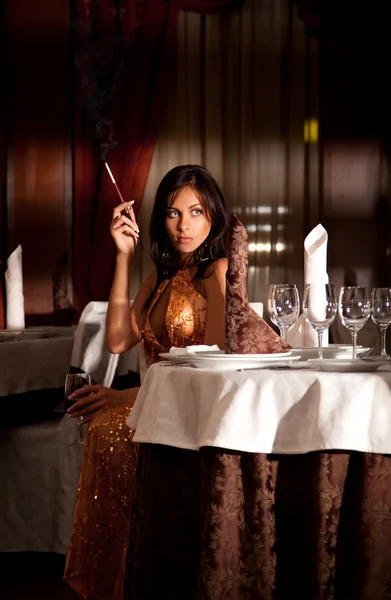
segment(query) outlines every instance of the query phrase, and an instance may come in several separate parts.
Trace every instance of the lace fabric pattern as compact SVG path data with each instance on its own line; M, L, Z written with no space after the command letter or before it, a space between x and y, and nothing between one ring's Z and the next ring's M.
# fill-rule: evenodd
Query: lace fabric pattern
M249 305L247 295L248 247L248 238L247 233L243 225L236 216L232 214L229 244L229 253L228 268L226 280L227 285L226 292L226 353L250 354L277 353L289 350L290 346L281 339L274 331Z

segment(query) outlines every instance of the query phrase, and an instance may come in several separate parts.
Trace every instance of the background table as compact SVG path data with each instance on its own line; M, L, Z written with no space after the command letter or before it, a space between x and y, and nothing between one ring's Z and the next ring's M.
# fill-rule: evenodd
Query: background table
M78 436L78 423L62 413L60 406L57 412L53 411L64 396L65 375L74 369L91 371L99 384L106 371L108 353L104 345L104 314L101 319L99 328L83 321L78 328L79 334L77 351L73 354L75 328L33 328L18 335L0 331L0 552L28 551L65 553L70 539L83 447L70 445ZM131 350L123 358L123 373L139 367L137 349ZM126 376L126 385L131 385L130 377ZM71 356L78 359L73 362Z
M0 552L31 551L65 553L68 544L72 523L82 452L82 447L69 446L77 437L77 423L53 411L63 397L65 378L70 369L72 348L75 331L73 327L46 328L30 328L17 335L8 331L0 333L0 479L1 483L0 504Z
M13 335L10 331L0 332L0 397L12 394L17 394L37 390L57 388L64 385L65 377L70 368L73 342L75 330L73 327L55 328L28 329L18 335Z
M156 366L149 370L132 414L140 447L129 555L127 597L133 600L152 600L159 596L187 600L316 600L383 600L391 598L391 459L386 453L355 451L354 444L365 444L365 448L388 450L390 403L390 374L337 374L308 371L257 371L222 373L179 367ZM236 449L218 445L235 439ZM346 448L334 447L335 440ZM284 443L290 454L283 453Z

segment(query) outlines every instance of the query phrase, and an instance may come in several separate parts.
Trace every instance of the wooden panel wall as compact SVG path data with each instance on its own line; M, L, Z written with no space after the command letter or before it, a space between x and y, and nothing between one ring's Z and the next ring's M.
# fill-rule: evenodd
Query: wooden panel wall
M8 252L12 251L18 244L22 244L26 324L51 322L53 310L52 278L57 262L70 247L71 183L70 138L71 101L69 3L63 0L36 0L30 3L23 0L13 0L6 5L6 23L8 36L7 129L7 193L8 215Z

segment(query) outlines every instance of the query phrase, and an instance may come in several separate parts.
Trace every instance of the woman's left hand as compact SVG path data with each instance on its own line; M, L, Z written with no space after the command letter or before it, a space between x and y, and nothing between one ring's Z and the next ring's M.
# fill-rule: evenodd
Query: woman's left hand
M67 411L71 418L83 417L83 423L89 422L97 412L102 412L109 409L117 408L121 408L128 405L132 406L136 398L137 394L139 388L130 388L126 390L115 390L99 384L85 386L72 393L69 398L76 401Z

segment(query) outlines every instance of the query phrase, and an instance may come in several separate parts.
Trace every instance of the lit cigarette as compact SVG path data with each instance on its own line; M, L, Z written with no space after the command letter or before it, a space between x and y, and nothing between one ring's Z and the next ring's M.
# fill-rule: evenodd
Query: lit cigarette
M113 175L111 171L107 162L104 162L105 166L114 185L119 197L121 201L121 202L125 204L125 201L120 191ZM129 212L126 207L123 212L131 221L132 219ZM138 233L138 239L140 247L143 248L143 245Z
M121 202L125 203L124 198L123 198L116 182L107 162L104 163L112 181L115 187Z

